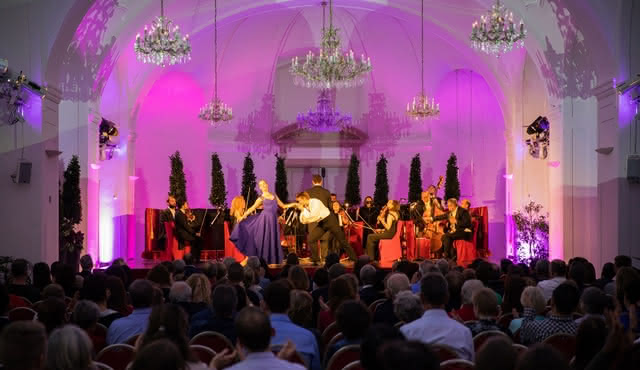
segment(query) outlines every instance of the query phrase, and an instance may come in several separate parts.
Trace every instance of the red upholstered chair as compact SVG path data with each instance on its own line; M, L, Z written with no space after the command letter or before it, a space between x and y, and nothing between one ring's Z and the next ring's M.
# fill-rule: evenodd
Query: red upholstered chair
M96 357L96 361L104 364L115 370L126 370L127 366L132 362L135 356L135 351L133 346L126 344L114 344L104 348L104 349L100 351Z
M96 369L101 370L112 370L114 369L105 364L100 362L95 362L94 360L93 364Z
M321 336L323 349L324 347L325 349L328 344L340 331L339 327L338 327L336 322L332 322L329 326L326 327Z
M30 308L33 306L29 304L25 298L17 296L13 294L9 294L9 310L20 307L25 307Z
M244 261L245 257L236 247L234 243L229 240L230 234L228 222L224 221L224 257L232 257L238 262Z
M98 352L102 350L102 349L106 347L106 343L107 329L104 325L98 323L94 328L86 330L86 331L92 342L94 349L94 351Z
M211 361L214 357L216 354L213 350L205 346L199 345L190 345L190 349L193 354L202 362L207 365L209 365Z
M298 351L294 351L288 358L285 359L289 362L302 365L306 368L309 368L309 364L307 364L305 359ZM279 346L272 346L271 349L272 353L277 356L278 354L281 350L283 346L281 345L277 345Z
M416 258L427 259L431 258L431 240L427 238L417 238L416 241Z
M32 321L36 315L36 311L30 308L26 307L18 307L9 311L8 316L9 321L13 322L14 321Z
M453 360L448 360L441 363L440 365L440 369L443 370L471 370L475 368L475 367L474 363L466 360L460 359L451 359Z
M378 306L386 301L386 298L381 298L383 299L379 299L371 303L368 308L371 313L374 314Z
M364 370L359 360L351 363L344 367L343 370Z
M406 258L411 261L417 258L416 242L415 233L415 229L413 221L404 221L405 232L406 246Z
M170 261L174 259L174 251L178 251L178 246L179 244L174 232L175 228L175 224L172 220L168 222L164 222L164 224L166 235L165 255L165 259Z
M404 226L404 221L397 221L397 229L396 233L392 239L388 239L380 240L379 244L380 262L382 263L387 262L393 262L397 260L402 258L402 248L400 238L401 233Z
M330 348L337 342L343 338L344 338L344 335L340 332L332 337L327 344L324 349L323 356L324 361L328 361L327 356L329 348Z
M347 236L347 240L354 250L357 256L364 254L363 247L363 222L356 222L348 227L346 232Z
M566 358L568 362L575 356L576 348L576 339L574 335L563 333L559 333L551 336L544 340L543 344L549 345L553 347L562 353Z
M489 331L485 331L480 333L474 337L473 336L473 341L476 354L488 340L489 339L495 337L503 337L507 339L509 339L509 338L506 334L501 331L497 330L493 330Z
M459 356L455 350L449 346L441 344L437 344L433 343L435 344L430 344L431 348L437 355L441 363L448 360L459 359Z
M192 338L189 344L192 345L201 345L207 347L211 349L217 353L221 352L225 349L229 349L230 352L233 352L234 348L233 344L223 335L217 332L211 331L207 331L200 333L193 338Z
M341 370L352 362L360 360L360 345L347 345L338 350L329 360L327 365L326 370Z
M476 250L476 245L477 235L479 224L477 220L473 220L473 235L471 241L461 240L457 240L454 242L454 246L456 249L457 257L457 261L458 265L465 267L472 263L476 259L477 255Z
M131 346L135 347L139 338L140 338L141 334L137 334L129 338L125 341L125 344L131 345Z

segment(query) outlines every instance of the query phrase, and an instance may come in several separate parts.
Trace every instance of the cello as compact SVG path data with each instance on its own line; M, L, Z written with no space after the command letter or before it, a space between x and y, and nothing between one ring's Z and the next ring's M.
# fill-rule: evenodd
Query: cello
M432 252L439 251L442 247L442 237L445 232L445 225L446 221L436 221L428 222L427 219L445 213L441 207L434 206L434 202L437 202L437 191L441 188L444 177L440 176L437 184L435 188L435 192L430 200L430 205L425 210L422 216L426 225L424 234L426 238L430 240L430 249Z

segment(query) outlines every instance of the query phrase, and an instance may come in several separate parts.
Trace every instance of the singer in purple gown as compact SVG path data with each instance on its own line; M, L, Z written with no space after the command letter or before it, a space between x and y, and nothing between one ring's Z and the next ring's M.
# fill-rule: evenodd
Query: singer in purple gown
M280 241L280 231L278 221L278 207L289 209L290 205L285 205L273 194L269 192L268 185L263 179L257 184L262 194L256 201L253 206L249 208L239 220L230 237L230 239L236 246L238 250L246 256L256 256L264 258L270 264L282 263L284 257ZM260 214L251 215L262 204L263 210Z

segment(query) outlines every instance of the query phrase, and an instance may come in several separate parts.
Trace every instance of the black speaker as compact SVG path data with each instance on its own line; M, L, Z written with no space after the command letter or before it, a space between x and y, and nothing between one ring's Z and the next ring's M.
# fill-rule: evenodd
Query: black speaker
M32 163L30 162L19 162L18 165L17 171L16 182L19 184L29 184L31 175Z
M323 168L321 168L321 175L323 179L325 178L326 174L326 170L323 166Z

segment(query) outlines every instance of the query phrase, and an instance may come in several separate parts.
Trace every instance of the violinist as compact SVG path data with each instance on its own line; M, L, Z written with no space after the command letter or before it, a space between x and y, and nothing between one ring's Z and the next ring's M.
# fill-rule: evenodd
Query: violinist
M455 240L470 240L472 233L472 220L470 214L466 209L459 207L455 198L452 198L447 201L448 211L447 213L433 217L427 217L427 222L435 221L448 220L449 222L448 230L442 238L442 244L444 249L445 257L455 260L456 258L456 254L453 245Z
M356 212L355 221L363 221L365 226L369 225L375 227L376 219L379 214L378 208L374 206L373 200L371 196L366 196L364 202L364 206L358 208ZM366 241L368 237L373 231L366 227L363 230L362 243L363 241L363 250L367 251L366 250Z
M349 226L352 222L346 213L347 212L343 209L338 201L333 201L332 206L333 213L337 215L338 221L339 226L345 228L343 227Z
M376 251L380 240L387 239L391 239L395 236L397 229L397 223L399 219L399 203L395 200L389 200L386 205L379 214L377 220L384 228L375 230L375 233L368 235L366 245L366 252L373 261L376 256Z
M188 203L185 200L180 207L180 211L175 213L175 230L179 245L179 250L176 256L174 253L174 259L181 259L179 258L189 251L185 251L185 245L190 243L191 251L195 260L199 263L200 255L200 246L201 242L200 235L195 215L189 207Z

